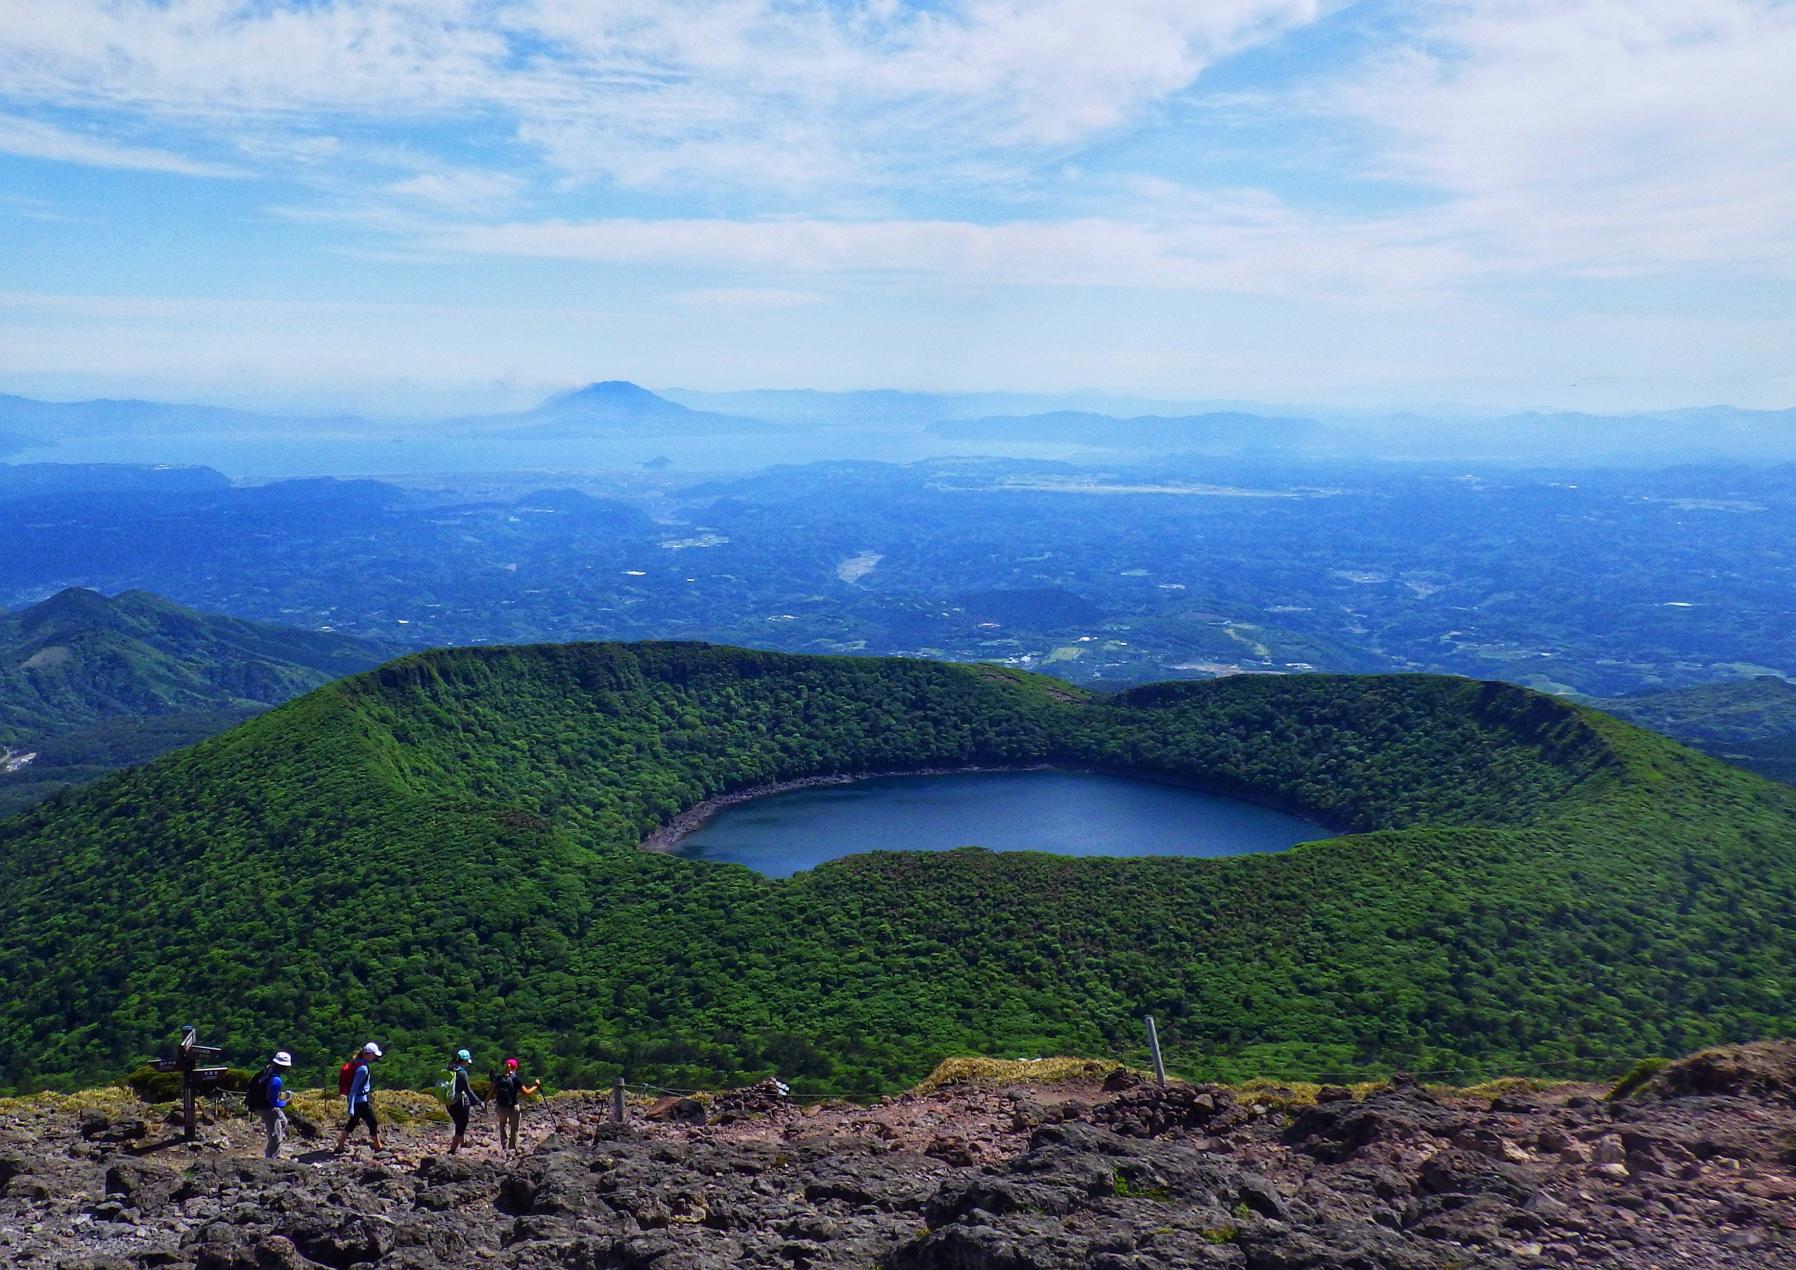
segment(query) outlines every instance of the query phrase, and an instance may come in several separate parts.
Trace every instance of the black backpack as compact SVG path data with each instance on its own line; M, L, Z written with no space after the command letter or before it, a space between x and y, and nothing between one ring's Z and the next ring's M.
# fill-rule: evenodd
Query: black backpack
M271 1109L273 1104L270 1090L272 1081L276 1073L276 1067L271 1063L264 1068L251 1082L248 1088L246 1100L248 1109L252 1111L265 1111Z

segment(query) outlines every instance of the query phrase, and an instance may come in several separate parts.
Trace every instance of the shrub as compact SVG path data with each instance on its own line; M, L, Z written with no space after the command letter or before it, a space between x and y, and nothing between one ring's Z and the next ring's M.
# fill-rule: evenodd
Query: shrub
M1661 1057L1649 1057L1637 1061L1605 1097L1605 1101L1617 1101L1628 1097L1643 1087L1670 1064L1672 1060Z

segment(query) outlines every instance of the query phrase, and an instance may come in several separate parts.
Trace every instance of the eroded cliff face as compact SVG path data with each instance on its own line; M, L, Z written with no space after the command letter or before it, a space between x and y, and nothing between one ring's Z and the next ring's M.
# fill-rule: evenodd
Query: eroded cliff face
M1601 1102L1601 1086L1487 1096L1439 1093L1402 1080L1363 1093L1327 1088L1313 1104L1201 1085L1157 1090L1128 1075L996 1087L954 1084L865 1106L795 1104L771 1084L710 1099L668 1099L615 1126L600 1097L562 1095L530 1110L522 1152L502 1158L492 1122L476 1121L471 1152L447 1157L448 1127L425 1118L388 1127L389 1151L326 1152L334 1127L299 1118L286 1160L261 1160L258 1125L228 1116L207 1125L195 1146L124 1098L14 1100L0 1112L0 1256L9 1265L264 1267L290 1266L888 1267L892 1270L1143 1270L1148 1267L1363 1267L1367 1270L1515 1265L1764 1267L1796 1265L1796 1041L1714 1050L1676 1064L1625 1099Z

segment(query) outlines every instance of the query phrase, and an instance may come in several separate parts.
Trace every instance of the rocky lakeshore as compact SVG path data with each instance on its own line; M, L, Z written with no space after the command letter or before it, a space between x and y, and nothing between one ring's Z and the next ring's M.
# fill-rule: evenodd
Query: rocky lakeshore
M913 776L919 777L984 773L1056 770L1047 764L1038 763L1001 766L981 765L933 767L830 774L756 785L708 798L676 815L641 841L638 849L669 854L676 851L683 839L695 832L723 810L769 796L807 789L840 786L890 777Z
M157 1111L117 1094L6 1100L0 1107L0 1263L26 1267L202 1267L206 1270L365 1266L638 1267L884 1267L888 1270L1148 1270L1155 1267L1434 1269L1450 1266L1767 1267L1796 1265L1796 1041L1711 1050L1670 1066L1619 1099L1602 1086L1436 1091L1402 1079L1365 1090L1291 1091L1176 1085L1162 1092L1130 1073L1086 1066L1065 1080L948 1081L870 1106L795 1103L776 1085L634 1106L630 1124L611 1125L603 1098L564 1094L531 1109L523 1153L501 1159L489 1122L476 1122L473 1150L454 1158L427 1102L393 1096L389 1151L330 1156L324 1102L298 1121L288 1160L262 1161L253 1122L221 1114L185 1145Z

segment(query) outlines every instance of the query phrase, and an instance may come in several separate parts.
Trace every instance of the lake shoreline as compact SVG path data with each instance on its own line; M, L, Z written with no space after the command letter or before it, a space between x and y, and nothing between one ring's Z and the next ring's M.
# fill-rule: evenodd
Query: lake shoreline
M1045 763L1022 765L991 765L949 766L828 774L752 786L708 798L680 813L642 840L637 849L664 854L676 854L679 843L725 809L764 797L807 789L845 785L886 778L913 776L921 777L966 774L987 774L1060 770L1072 770Z
M885 778L1041 772L1058 772L1115 777L1216 795L1279 811L1316 825L1333 836L1354 831L1310 810L1296 808L1275 800L1165 775L1088 765L1069 765L1039 762L1022 764L943 766L826 774L751 786L707 798L678 814L638 842L638 849L658 854L679 855L679 845L723 810L770 796L808 789L847 785Z

